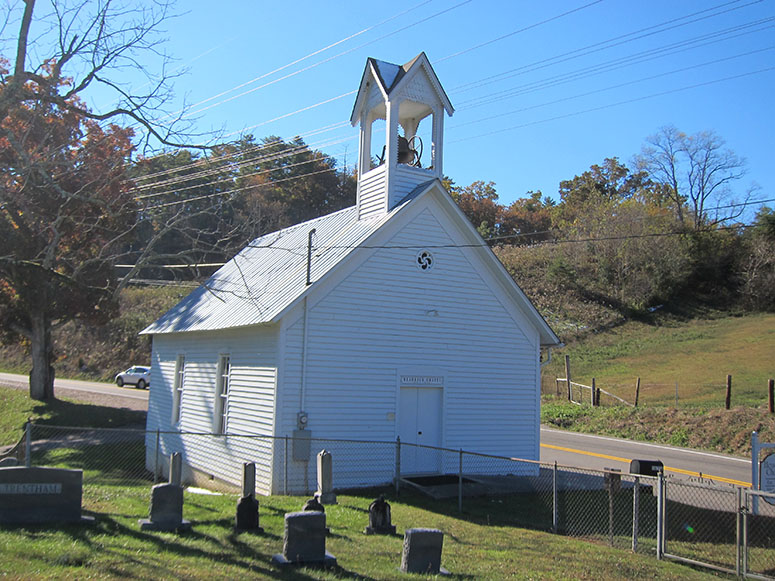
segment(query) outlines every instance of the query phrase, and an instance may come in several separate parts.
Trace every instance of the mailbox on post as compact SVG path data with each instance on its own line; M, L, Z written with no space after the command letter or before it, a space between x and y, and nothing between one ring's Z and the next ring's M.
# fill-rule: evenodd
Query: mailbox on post
M630 473L634 474L650 476L657 476L664 471L664 466L662 462L658 460L645 460L633 459L630 464Z

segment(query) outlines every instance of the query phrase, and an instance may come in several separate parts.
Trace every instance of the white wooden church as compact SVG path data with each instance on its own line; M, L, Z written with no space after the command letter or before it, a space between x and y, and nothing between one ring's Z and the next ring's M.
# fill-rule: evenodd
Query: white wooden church
M537 460L539 456L540 358L542 349L558 345L559 340L442 186L444 117L454 110L424 52L403 66L368 59L350 121L360 128L357 201L356 206L255 239L197 290L142 332L153 336L152 373L147 429L162 432L160 455L182 451L186 474L192 479L210 478L239 484L243 461L256 462L259 493L307 493L316 486L316 454L324 447L333 451L335 488L388 484L394 476L395 441ZM435 474L458 470L438 454L402 444L401 474ZM150 470L158 459L155 434L147 441L147 464ZM367 440L383 444L338 446L330 439ZM426 137L424 159L420 158L418 128L422 122ZM374 126L385 128L384 144ZM262 435L266 438L243 438L230 435ZM222 437L198 436L194 433L217 433Z

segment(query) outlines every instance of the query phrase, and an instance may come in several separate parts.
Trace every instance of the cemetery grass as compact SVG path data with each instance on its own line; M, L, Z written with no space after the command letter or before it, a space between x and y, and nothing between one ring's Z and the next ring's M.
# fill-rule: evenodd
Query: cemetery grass
M609 547L601 542L589 542L504 524L497 516L504 509L494 501L471 503L470 511L459 516L455 503L434 501L404 491L398 499L388 491L394 521L400 534L394 536L364 535L368 506L378 491L338 495L338 504L327 508L327 523L331 530L326 548L338 558L338 567L327 571L308 567L277 570L270 562L272 555L282 551L283 514L299 510L305 499L301 497L259 497L262 534L232 532L237 496L185 493L184 517L192 521L193 530L181 534L141 531L136 520L147 515L150 483L127 486L91 485L84 490L84 512L95 517L94 525L0 527L0 575L10 579L94 578L107 579L188 579L243 578L302 580L364 579L407 579L399 570L403 530L418 526L440 528L445 534L442 565L452 573L452 579L711 579L713 575L673 563L657 561L653 556Z
M145 424L146 412L94 405L65 398L44 402L31 400L26 390L0 386L0 446L15 444L22 437L25 423L29 417L37 424L64 426L104 428L112 428L131 425Z

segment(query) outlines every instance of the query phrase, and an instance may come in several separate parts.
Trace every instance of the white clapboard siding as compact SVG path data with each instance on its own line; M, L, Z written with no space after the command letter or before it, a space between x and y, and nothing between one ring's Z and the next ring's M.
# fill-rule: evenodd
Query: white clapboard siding
M359 183L358 190L358 215L359 219L363 219L380 214L385 212L385 195L384 191L385 185L385 165L380 165L363 176Z
M347 438L395 442L398 422L398 375L404 370L444 370L442 446L537 460L539 381L537 330L516 313L485 271L465 249L454 247L458 239L448 234L448 227L427 208L384 245L391 247L380 249L309 310L305 407L309 415L309 429L315 438ZM284 359L284 389L278 433L291 433L300 403L303 316L287 329ZM393 478L372 453L351 454L346 459L334 457L339 486L362 485L373 472L374 484ZM426 244L436 260L431 271L421 271L416 265L417 251ZM296 462L289 472L290 487L303 487L305 464ZM314 483L314 462L309 462L307 481ZM458 460L445 457L445 464Z
M148 429L186 433L162 436L162 453L182 452L185 464L202 472L237 485L241 482L242 462L255 462L257 466L257 488L259 492L270 494L274 423L274 408L277 371L277 332L275 327L256 327L209 333L180 333L154 336L151 390L149 400ZM216 376L219 356L229 354L231 366L226 432L232 434L262 436L258 437L216 437L208 434L213 431ZM181 422L177 425L172 424L172 393L176 358L181 354L185 356L185 370L181 406ZM155 451L146 453L150 462L155 455Z
M435 177L432 171L403 164L398 164L395 170L390 186L391 190L390 195L389 207L392 208L419 185L433 179Z

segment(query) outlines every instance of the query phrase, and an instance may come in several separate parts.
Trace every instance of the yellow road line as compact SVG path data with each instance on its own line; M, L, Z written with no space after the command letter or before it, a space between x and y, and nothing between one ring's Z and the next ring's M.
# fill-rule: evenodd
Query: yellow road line
M678 468L674 468L665 466L664 469L667 472L672 472L696 477L700 477L717 481L745 487L750 487L750 482L743 481L691 471ZM595 457L622 462L630 464L631 460L626 458L580 450L541 443L541 447L551 449Z

